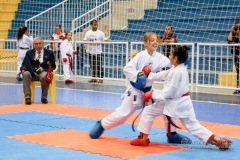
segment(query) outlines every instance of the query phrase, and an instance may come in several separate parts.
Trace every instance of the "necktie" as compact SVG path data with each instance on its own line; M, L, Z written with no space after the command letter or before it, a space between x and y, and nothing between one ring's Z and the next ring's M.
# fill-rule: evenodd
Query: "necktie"
M37 60L39 61L41 57L41 52L38 52L38 55Z

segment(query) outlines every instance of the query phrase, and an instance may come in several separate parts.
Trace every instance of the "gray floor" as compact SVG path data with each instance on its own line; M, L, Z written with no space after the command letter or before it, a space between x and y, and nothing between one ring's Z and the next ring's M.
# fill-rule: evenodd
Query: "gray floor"
M64 81L57 81L57 88L66 88L84 90L91 90L104 92L123 93L125 90L125 86L117 86L109 85L109 82L105 81L104 84L91 84L87 83L87 80L81 80L84 82L76 82L72 84L65 84ZM192 100L205 101L217 102L221 103L240 104L240 96L236 95L228 94L230 95L218 94L202 93L192 92L191 94L190 92L191 98ZM17 84L22 84L22 82L17 82L15 78L13 77L7 77L1 76L0 78L0 82L10 83Z

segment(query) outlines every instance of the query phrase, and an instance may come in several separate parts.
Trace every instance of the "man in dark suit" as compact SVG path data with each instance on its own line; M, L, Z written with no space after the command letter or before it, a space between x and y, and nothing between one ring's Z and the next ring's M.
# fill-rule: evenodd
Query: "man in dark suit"
M54 53L50 50L43 48L44 44L43 40L39 37L38 37L34 39L33 43L34 49L27 51L26 55L23 61L22 66L20 69L22 73L23 77L23 90L25 97L25 104L30 105L31 103L31 91L30 87L31 81L40 81L42 90L41 102L44 104L48 104L47 96L49 87L49 83L46 79L46 76L48 69L50 63L53 71L56 67Z

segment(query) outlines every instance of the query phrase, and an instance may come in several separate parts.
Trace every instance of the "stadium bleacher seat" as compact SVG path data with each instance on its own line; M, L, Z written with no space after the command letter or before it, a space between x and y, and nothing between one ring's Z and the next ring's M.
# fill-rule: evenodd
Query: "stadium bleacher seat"
M156 9L148 9L144 11L144 15L143 19L130 19L128 22L128 26L126 30L111 30L111 35L110 39L114 41L142 41L142 37L145 32L149 31L153 31L161 35L163 35L166 24L170 24L174 27L174 31L177 35L178 42L222 42L226 43L226 38L229 32L229 28L233 25L239 12L240 1L225 1L213 0L198 2L200 1L187 1L181 0L177 1L171 0L159 0L158 5ZM218 35L218 37L213 39L213 35Z
M36 0L30 0L32 1L25 0L21 0L21 1L18 5L18 9L16 13L15 14L15 18L12 22L11 30L10 28L8 31L8 39L15 39L16 37L17 31L20 26L25 25L25 19L26 21L29 17L30 18L55 5L58 3L62 2L62 0L40 0L42 1Z

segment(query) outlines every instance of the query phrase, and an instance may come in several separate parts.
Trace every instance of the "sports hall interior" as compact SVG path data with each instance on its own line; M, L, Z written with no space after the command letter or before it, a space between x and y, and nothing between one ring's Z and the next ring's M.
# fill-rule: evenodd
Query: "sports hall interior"
M231 50L232 45L227 43L227 37L231 28L239 17L240 7L240 0L199 0L195 1L189 0L55 0L0 0L0 98L0 160L16 160L21 159L30 160L66 160L93 160L97 159L108 160L114 159L145 160L157 159L172 160L195 160L200 159L237 160L240 155L240 96L231 94L237 89L237 75ZM162 116L156 119L150 134L151 144L147 147L130 146L130 140L138 136L137 126L140 117L134 123L135 133L132 129L132 123L140 111L132 115L124 124L110 130L106 130L98 140L89 138L89 132L96 122L112 112L121 104L121 98L126 88L128 81L122 70L129 60L129 55L132 50L144 50L143 35L147 32L154 32L160 35L164 35L164 29L167 24L171 24L173 31L177 36L177 45L186 45L190 46L189 56L191 60L187 67L190 79L190 94L197 118L201 124L219 136L228 138L233 142L231 150L223 151L212 145L206 145L188 132L178 120L178 125L182 127L178 132L189 137L195 143L189 144L168 144ZM53 94L48 97L49 104L41 104L41 86L35 86L35 92L34 103L26 106L23 101L23 90L22 81L16 81L17 57L16 39L18 27L26 25L32 35L42 37L46 48L50 49L50 42L49 38L57 24L61 24L64 30L73 32L73 43L79 54L74 57L74 64L73 68L74 84L65 84L63 78L63 71L61 61L59 61L54 81ZM91 84L87 82L91 79L91 69L88 63L86 49L87 45L83 41L84 34L90 29L90 21L97 18L100 28L109 40L102 43L104 62L103 84ZM153 87L160 90L163 86L163 82L156 82ZM162 45L159 45L158 51L162 53Z

